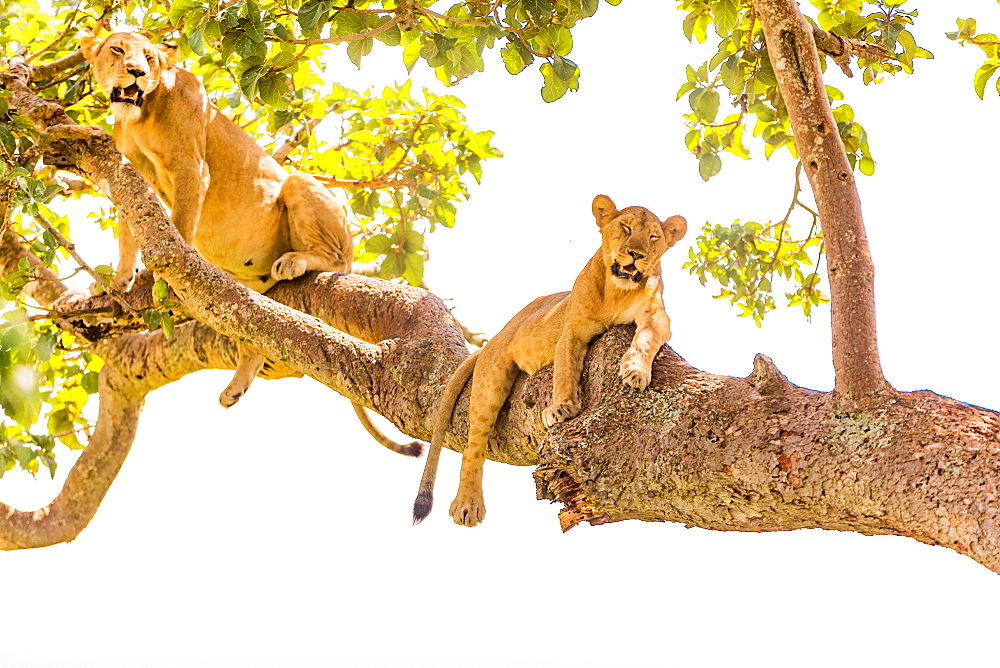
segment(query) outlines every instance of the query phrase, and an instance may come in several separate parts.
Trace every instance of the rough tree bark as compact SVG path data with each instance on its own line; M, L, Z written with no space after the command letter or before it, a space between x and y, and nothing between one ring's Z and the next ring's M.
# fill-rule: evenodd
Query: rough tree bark
M836 375L835 391L839 400L849 403L892 394L881 369L876 333L874 290L874 268L868 245L860 203L852 170L829 105L812 28L793 0L753 0L752 4L764 32L768 52L791 122L795 143L818 207L825 241L831 294L833 363Z
M491 439L488 457L509 464L534 465L539 497L559 501L564 530L584 520L596 524L628 519L675 521L717 530L768 531L811 527L905 536L955 549L1000 573L1000 520L996 501L1000 488L1000 414L925 392L895 394L887 390L878 365L870 287L871 268L852 179L840 179L831 119L796 137L818 147L800 150L833 224L824 216L828 242L839 248L831 259L837 389L833 394L793 386L766 357L758 356L750 378L732 378L699 372L665 346L655 360L651 387L643 393L621 386L616 365L631 340L631 327L616 326L590 347L583 379L584 412L573 420L546 431L539 417L551 394L551 370L519 378ZM426 291L353 275L320 274L279 285L267 299L248 291L201 261L176 235L155 198L102 135L61 126L44 135L46 161L82 173L108 193L143 248L146 264L165 277L177 294L183 311L197 320L178 326L170 340L159 332L118 334L113 326L94 326L81 316L57 319L60 325L91 336L94 350L104 357L97 431L60 494L46 509L24 513L0 504L0 550L33 547L73 539L92 517L128 451L141 398L148 392L202 368L233 368L236 350L226 334L252 345L276 362L273 375L308 374L348 397L380 412L411 436L427 439L434 407L450 373L466 354L461 333L440 301ZM823 94L817 67L803 69L807 40L793 3L753 0L768 34L779 39L772 52L783 85ZM31 111L30 68L2 79L15 93L13 106L47 129L58 114ZM106 298L65 297L65 286L50 286L32 295L42 303L75 310L88 304L108 306ZM468 392L458 404L446 447L461 449L467 426ZM0 272L8 271L27 251L9 234L0 238ZM857 337L845 313L862 319Z

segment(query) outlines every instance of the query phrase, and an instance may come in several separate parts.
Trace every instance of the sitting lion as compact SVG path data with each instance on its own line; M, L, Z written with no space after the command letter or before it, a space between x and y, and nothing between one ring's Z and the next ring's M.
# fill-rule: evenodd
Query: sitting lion
M343 211L326 187L308 174L287 172L246 133L219 111L209 100L198 78L173 64L177 46L167 43L154 44L140 34L116 33L101 40L91 29L79 34L81 48L99 83L108 92L115 117L114 138L117 146L172 211L172 222L180 234L202 257L253 290L264 293L278 281L293 279L309 271L350 272L353 258L353 242ZM233 380L219 398L227 408L239 400L263 366L264 358L240 345L239 361ZM127 225L119 226L119 262L110 287L126 292L132 285L137 268L138 247ZM391 442L365 419L361 420L380 443L405 454L419 455L420 443L401 446Z
M482 490L482 471L488 439L519 371L531 374L553 362L553 402L541 415L547 428L573 417L581 412L580 377L589 342L613 325L636 322L636 330L631 346L622 359L619 374L625 384L643 391L650 383L653 357L670 336L670 321L663 307L659 257L685 235L687 224L682 216L672 216L661 223L650 210L635 206L618 211L610 198L601 194L593 200L592 209L602 236L602 246L578 276L571 291L540 297L520 311L493 339L459 365L445 388L435 416L432 443L414 507L414 524L423 520L431 512L433 487L442 443L457 399L471 376L468 443L463 454L458 493L449 511L456 524L475 526L486 516Z

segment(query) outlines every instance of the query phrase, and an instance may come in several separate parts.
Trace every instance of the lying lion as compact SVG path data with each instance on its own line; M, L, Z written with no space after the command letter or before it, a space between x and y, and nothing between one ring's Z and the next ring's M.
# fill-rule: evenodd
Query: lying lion
M154 44L142 35L118 32L100 40L92 30L84 30L79 36L80 46L100 85L108 92L115 117L114 138L117 146L172 211L172 222L180 234L202 257L248 287L263 294L279 280L294 279L309 271L350 272L353 258L353 242L343 211L326 188L309 174L287 172L245 132L226 117L209 100L198 78L173 64L177 46L167 43ZM242 346L234 379L220 396L220 403L228 408L239 400L263 366L264 358ZM124 292L131 288L137 268L138 247L126 224L119 226L119 262L110 287ZM398 446L376 430L358 406L354 406L369 432L382 444L405 454L420 455L420 443Z
M581 412L580 377L589 342L614 324L636 323L636 331L630 347L620 362L619 375L627 386L643 390L650 384L653 357L670 336L670 321L663 307L659 257L685 235L687 224L682 216L672 216L661 223L650 210L635 206L618 211L610 198L601 194L593 200L592 209L602 236L602 245L577 278L571 291L540 297L519 312L493 339L459 365L445 389L435 415L433 438L413 511L414 523L419 523L431 512L432 494L441 447L456 401L471 376L468 443L463 454L458 493L449 511L456 524L473 527L485 518L482 488L482 472L487 442L502 407L520 370L530 374L553 362L553 402L541 415L547 428L573 417Z

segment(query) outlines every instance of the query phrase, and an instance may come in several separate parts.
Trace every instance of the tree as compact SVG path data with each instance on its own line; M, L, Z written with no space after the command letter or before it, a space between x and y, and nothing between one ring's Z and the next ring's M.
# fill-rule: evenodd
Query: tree
M774 530L811 526L906 535L955 548L997 571L996 532L990 500L995 493L996 414L927 393L895 393L882 376L875 337L872 272L848 148L856 140L855 163L864 172L869 157L862 131L831 113L814 40L866 37L904 34L885 6L880 17L862 19L854 8L824 6L828 31L810 26L793 3L760 0L753 3L691 3L693 36L714 22L726 48L746 44L737 61L769 64L776 84L721 75L722 85L737 84L774 104L746 99L747 111L784 125L790 132L767 131L772 144L795 147L811 185L829 256L836 391L819 394L792 386L765 357L758 358L753 376L745 380L702 374L665 349L656 364L656 391L621 402L617 385L604 372L626 347L627 333L614 330L593 345L586 379L588 413L547 434L537 418L548 397L548 373L521 380L495 436L493 458L511 463L534 463L541 495L563 502L563 527L625 519L674 520L715 529ZM371 406L417 438L429 435L429 412L448 374L464 354L460 334L439 302L423 291L361 278L318 276L273 294L296 311L248 295L177 242L154 198L118 160L105 136L57 127L60 109L40 104L26 84L48 72L26 74L15 65L4 78L12 110L46 128L39 140L9 147L11 154L31 148L51 164L84 173L93 182L108 182L112 201L145 250L145 260L173 289L178 312L198 321L176 327L168 339L161 332L108 336L139 327L136 319L114 314L96 326L83 311L112 309L109 296L59 305L53 317L62 329L100 334L92 349L105 363L99 375L102 414L73 478L46 513L7 513L0 532L5 547L26 547L70 539L88 522L128 450L143 394L184 374L211 365L232 365L234 348L221 334L251 343L280 365L274 374L306 373L355 401ZM249 3L224 9L233 20L181 15L178 2L167 17L173 25L184 19L184 35L194 51L206 39L245 45L239 78L246 95L256 92L283 65L251 46L262 8ZM483 16L425 14L412 30L399 33L411 63L415 50L450 78L464 76L476 44L489 45L490 35L462 42L455 30L489 29ZM505 65L524 47L545 56L543 98L575 83L561 31L541 20L543 10L562 11L545 4L516 7L511 15L524 27L508 32ZM719 172L718 152L739 152L742 115L718 136L714 119L719 82L706 80L714 68L704 68L688 81L698 141L692 141L703 177ZM47 307L55 302L58 282L24 280L51 277L13 237L5 246L5 267L23 292ZM307 1L294 18L309 35L331 18L336 31L358 14ZM365 42L403 24L399 11L379 25L357 25L333 38L360 36L349 55L360 60ZM777 266L786 230L779 228L769 259L742 280L766 294L762 279ZM52 195L25 174L11 173L36 202ZM29 464L51 456L42 438L29 459L23 442L10 447ZM460 405L449 446L460 447L465 407ZM58 239L52 231L34 250L55 253ZM804 295L815 304L814 281L800 272ZM875 79L886 67L870 57L861 61ZM899 39L904 56L925 55L904 39ZM632 424L632 432L597 430L594 426ZM268 24L264 36L295 45ZM710 243L691 259L708 266ZM583 5L565 20L571 24L591 9ZM972 27L963 37L992 45ZM373 316L358 322L359 299ZM792 275L804 260L792 257L787 264ZM296 312L307 312L336 327L325 326ZM437 19L458 25L436 32ZM278 113L283 101L265 98ZM411 324L402 332L393 325L405 319ZM151 298L140 306L163 308ZM50 420L50 431L66 432Z

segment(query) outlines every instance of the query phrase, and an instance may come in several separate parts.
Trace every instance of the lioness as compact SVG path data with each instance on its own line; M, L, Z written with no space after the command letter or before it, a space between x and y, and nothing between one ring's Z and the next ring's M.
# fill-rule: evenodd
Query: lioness
M593 200L592 209L602 236L602 246L578 276L571 291L540 297L521 310L495 337L461 363L447 384L435 415L433 437L413 512L414 524L428 516L433 502L432 492L442 443L458 398L471 375L472 385L469 413L468 443L463 453L459 489L449 513L457 524L473 527L486 516L482 488L482 472L487 443L500 410L508 396L519 370L531 374L553 362L553 402L541 415L547 428L573 417L581 411L580 378L589 341L615 324L637 323L632 345L621 360L619 374L626 385L642 390L650 384L652 360L661 346L671 337L670 321L663 307L660 256L682 238L688 228L684 217L672 216L661 223L650 210L635 205L619 211L609 197L600 194Z
M87 28L78 35L83 54L92 67L99 83L108 93L115 118L114 137L117 146L172 211L172 222L180 234L202 257L249 288L264 293L279 280L295 279L308 271L350 272L353 258L353 242L343 211L327 188L308 174L288 173L245 132L226 117L209 100L198 78L173 64L177 46L167 43L154 44L140 34L116 33L102 39ZM220 403L228 408L239 400L263 366L264 358L242 346L234 379L220 396ZM126 224L119 227L119 263L110 286L123 292L131 287L137 267L138 247ZM367 429L380 443L405 454L419 455L420 443L398 446L363 419Z

